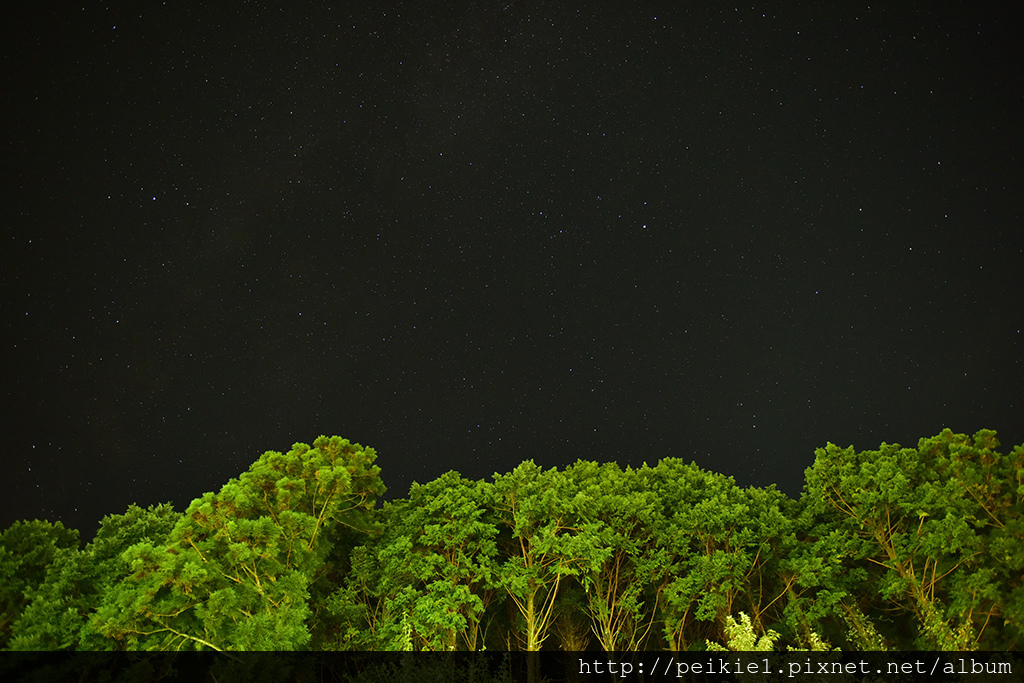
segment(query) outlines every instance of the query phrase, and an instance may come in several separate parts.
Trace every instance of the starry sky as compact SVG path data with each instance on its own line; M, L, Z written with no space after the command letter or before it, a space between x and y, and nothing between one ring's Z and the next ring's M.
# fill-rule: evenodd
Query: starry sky
M1005 448L1024 442L1024 236L1024 15L962 3L745 3L538 3L500 2L283 4L229 2L95 3L2 10L0 272L3 482L0 526L22 518L58 519L90 536L100 518L133 504L186 503L243 471L263 452L333 433L375 448L390 498L454 468L469 478L489 477L531 458L547 468L585 459L636 466L671 456L797 497L816 448L828 442L865 449L936 434L996 428Z

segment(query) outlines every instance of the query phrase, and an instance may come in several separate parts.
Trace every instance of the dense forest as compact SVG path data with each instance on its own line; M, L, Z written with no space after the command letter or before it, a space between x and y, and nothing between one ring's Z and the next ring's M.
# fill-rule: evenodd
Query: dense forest
M733 479L672 458L635 469L587 461L548 471L529 461L491 480L469 481L453 471L425 484L414 484L406 498L380 503L384 488L373 450L334 436L296 444L286 453L268 451L239 477L193 501L184 514L165 504L105 517L92 541L82 547L78 531L45 521L19 521L0 534L0 647L11 650L211 649L216 650L695 650L729 648L884 650L1017 650L1024 641L1024 445L1001 455L995 432L985 429L970 437L947 430L910 448L887 444L862 453L830 444L817 450L799 501L770 488L740 488Z

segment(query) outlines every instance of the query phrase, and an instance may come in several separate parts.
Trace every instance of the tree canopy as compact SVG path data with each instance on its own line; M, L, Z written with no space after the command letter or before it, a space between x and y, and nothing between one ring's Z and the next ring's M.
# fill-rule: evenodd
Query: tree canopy
M892 443L861 452L829 443L817 450L800 499L791 499L774 488L739 487L733 479L675 458L624 470L613 462L579 461L563 469L544 469L530 460L488 480L470 481L454 471L411 488L407 497L379 503L385 491L374 450L335 436L264 453L247 471L177 512L168 503L105 517L94 540L81 548L77 531L44 521L20 521L0 533L0 644L4 649L296 650L665 649L1017 649L1024 629L1024 445L1002 454L995 432L985 429L971 436L946 430L909 448Z

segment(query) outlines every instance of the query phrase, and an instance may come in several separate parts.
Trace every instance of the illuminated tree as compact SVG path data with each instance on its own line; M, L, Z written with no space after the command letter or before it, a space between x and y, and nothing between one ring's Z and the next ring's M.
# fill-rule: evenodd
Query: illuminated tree
M488 484L465 480L455 472L450 472L425 485L413 484L408 498L386 504L378 517L384 530L380 537L355 550L348 583L333 596L330 605L341 613L355 611L364 634L351 645L380 649L452 650L459 649L475 650L482 646L480 619L494 594L493 581L497 528L486 520L481 498Z
M84 626L108 590L127 575L127 568L121 560L121 554L134 544L142 542L159 542L166 538L182 515L168 503L144 509L132 504L124 514L107 516L101 522L95 538L82 550L72 547L58 549L47 569L45 581L33 593L33 598L16 623L11 650L104 649L105 641Z
M109 591L90 625L95 631L118 642L121 647L148 649L297 649L308 643L309 586L323 574L328 555L338 535L346 529L368 528L376 498L384 492L373 451L338 437L319 437L312 447L297 442L288 453L268 451L238 479L231 480L217 494L209 493L193 502L164 543L139 542L123 554L131 573Z
M806 508L832 522L834 531L827 535L820 532L818 543L832 545L829 555L836 562L858 569L879 600L890 610L899 610L912 617L919 630L916 646L929 649L968 649L1011 646L1020 637L1024 602L1020 578L1024 569L1024 535L1021 523L1021 502L1024 495L1024 449L1019 447L1007 456L999 454L994 431L984 429L971 437L946 430L934 438L921 439L916 449L883 443L878 450L857 452L830 444L816 451L815 465L807 471Z
M29 601L30 597L45 580L48 567L61 552L76 552L79 544L79 534L77 530L65 528L61 522L51 523L47 521L17 521L0 534L0 611L0 648L6 648L14 624Z

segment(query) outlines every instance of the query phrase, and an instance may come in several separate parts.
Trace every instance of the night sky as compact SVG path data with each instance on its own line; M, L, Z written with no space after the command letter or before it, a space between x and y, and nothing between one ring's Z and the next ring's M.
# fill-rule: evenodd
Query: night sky
M58 519L90 536L101 516L168 500L180 508L242 472L265 451L336 434L376 449L390 498L451 469L481 479L531 459L548 468L583 459L637 466L671 456L797 497L816 448L830 442L866 449L954 430L996 429L1006 449L1024 441L1024 16L965 3L801 3L757 5L614 3L342 3L316 8L226 2L63 5L31 3L2 17L0 275L3 485L0 528L20 518Z

